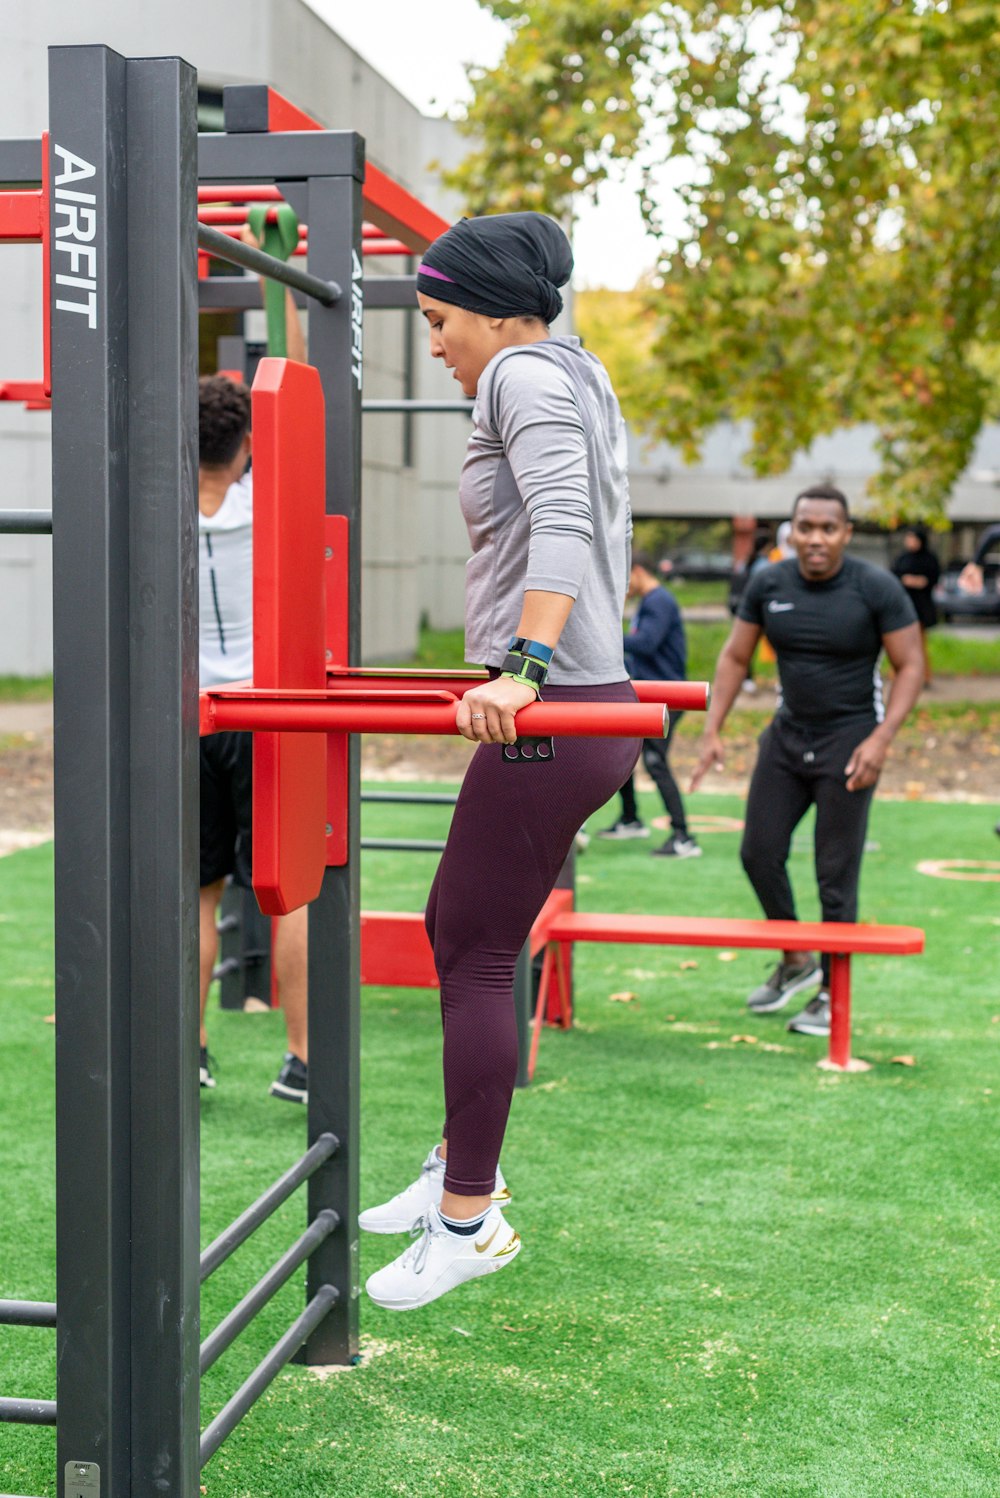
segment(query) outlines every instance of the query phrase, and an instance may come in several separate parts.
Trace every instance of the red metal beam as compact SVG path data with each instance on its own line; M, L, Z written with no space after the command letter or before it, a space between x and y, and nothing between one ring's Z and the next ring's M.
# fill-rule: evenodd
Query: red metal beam
M456 700L443 694L411 693L364 694L344 701L346 694L334 694L332 698L304 692L211 688L201 692L200 725L202 734L231 730L295 733L374 733L454 735ZM539 702L521 709L517 716L518 730L528 736L661 737L664 729L664 709L658 704L549 703Z
M370 668L357 671L327 670L327 689L331 694L345 690L374 692L380 689L399 691L408 690L445 691L458 698L472 687L488 679L486 672L474 670L436 673L423 671L389 670ZM633 681L639 703L661 704L675 711L704 711L708 706L709 686L707 682L675 682Z
M0 241L8 243L26 243L41 242L43 238L45 215L42 190L37 189L26 191L0 191Z
M407 245L409 253L420 254L438 237L450 227L448 222L428 208L400 184L368 161L362 195L369 218L382 231ZM321 129L319 123L293 105L274 90L268 89L268 122L270 131Z
M325 128L314 119L289 101L274 89L268 87L268 130L274 132L313 130L321 130Z
M450 227L447 221L427 207L398 183L369 162L366 166L366 175L362 194L366 212L373 223L387 234L396 237L410 246L413 253L421 254L438 237Z

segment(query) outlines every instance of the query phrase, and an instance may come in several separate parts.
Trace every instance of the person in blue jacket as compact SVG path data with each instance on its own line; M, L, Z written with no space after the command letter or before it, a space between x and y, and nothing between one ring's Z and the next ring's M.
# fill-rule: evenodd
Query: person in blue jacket
M648 552L636 551L632 556L628 595L640 600L624 643L625 662L632 680L684 680L686 676L686 640L680 608L671 592L658 581L655 561ZM673 735L683 713L671 711L666 737L642 741L642 764L659 791L671 823L670 835L661 847L652 850L656 856L679 858L699 857L703 851L688 829L684 803L669 763L669 750ZM616 822L597 836L613 840L648 837L650 832L638 815L633 776L621 787L622 813Z

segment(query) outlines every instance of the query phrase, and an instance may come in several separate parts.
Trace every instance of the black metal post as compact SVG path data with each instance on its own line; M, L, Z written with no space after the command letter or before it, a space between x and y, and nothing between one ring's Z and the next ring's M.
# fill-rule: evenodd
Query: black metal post
M130 565L131 957L132 1495L148 1492L178 1498L197 1493L199 1422L198 1378L199 1326L198 823L197 383L198 367L196 220L197 180L197 78L194 68L174 57L128 61L128 332Z
M51 48L49 70L52 243L52 367L56 416L52 430L55 784L55 882L58 1367L58 1472L71 1461L97 1464L106 1493L129 1494L131 1283L130 1240L130 824L129 641L127 277L126 63L103 47ZM72 287L55 281L60 274L88 284Z
M105 47L79 47L50 52L53 351L53 542L55 670L57 1089L58 1472L85 1466L114 1497L151 1490L181 1498L196 1490L198 1465L197 815L196 357L196 75L178 59L123 59Z
M308 1364L346 1364L357 1357L359 1306L358 1241L360 1038L360 745L352 735L349 752L348 805L348 861L345 866L328 868L309 919L309 1086L308 1125L310 1142L326 1131L336 1134L342 1146L332 1160L310 1180L309 1219L331 1206L342 1223L309 1260L308 1295L314 1298L327 1283L341 1292L329 1315L311 1332L303 1355ZM361 433L362 341L361 170L351 175L309 179L307 217L310 228L310 261L316 275L350 281L341 303L310 318L310 357L321 373L326 400L327 472L327 512L347 515L350 526L348 659L361 659ZM362 145L358 139L356 160L362 161Z

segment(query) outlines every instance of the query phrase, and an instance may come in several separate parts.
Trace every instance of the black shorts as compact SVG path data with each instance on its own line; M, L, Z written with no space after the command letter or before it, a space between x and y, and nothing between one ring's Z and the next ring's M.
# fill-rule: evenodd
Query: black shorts
M248 732L222 732L200 739L200 886L212 884L232 874L235 884L248 888L252 885L252 734Z

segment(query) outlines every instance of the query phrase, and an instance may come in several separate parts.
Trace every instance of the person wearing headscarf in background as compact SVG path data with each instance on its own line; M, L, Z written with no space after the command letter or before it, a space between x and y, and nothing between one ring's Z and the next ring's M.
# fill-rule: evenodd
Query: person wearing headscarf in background
M466 573L466 659L489 667L489 680L468 690L457 709L457 729L480 746L470 761L427 907L426 922L440 982L444 1035L445 1139L429 1153L416 1181L393 1199L360 1215L364 1231L414 1234L412 1246L366 1281L372 1300L399 1311L426 1304L465 1281L512 1263L521 1241L500 1210L510 1197L498 1165L519 1060L513 986L516 960L583 822L616 792L634 768L641 742L631 739L557 738L552 759L530 765L504 762L503 746L517 741L516 713L541 695L548 701L635 702L624 664L621 617L629 571L631 531L624 421L605 369L575 338L549 335L573 267L569 244L558 224L539 213L525 212L462 220L432 244L417 271L418 303L429 330L431 356L441 359L476 407L458 492L473 552Z
M904 551L891 563L891 570L901 583L914 606L919 626L924 665L924 686L931 687L932 673L927 643L927 631L937 623L937 612L933 597L933 590L942 574L938 558L928 545L928 533L926 527L920 524L906 526L903 533Z

